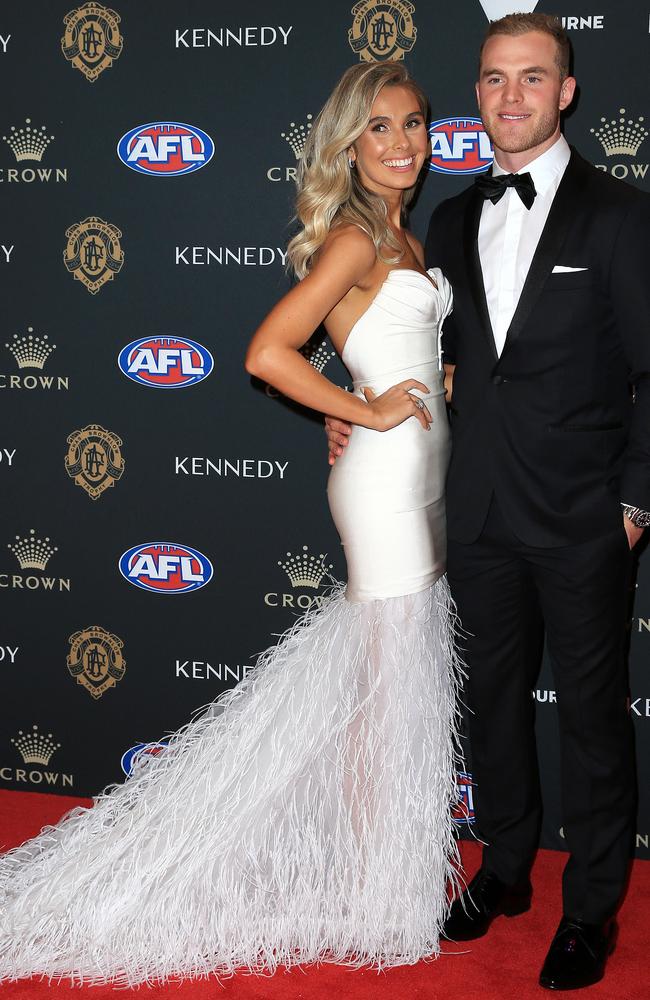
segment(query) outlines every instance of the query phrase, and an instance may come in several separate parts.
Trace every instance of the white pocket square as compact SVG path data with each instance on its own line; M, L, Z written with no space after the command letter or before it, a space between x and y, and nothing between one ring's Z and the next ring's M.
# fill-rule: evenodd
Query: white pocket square
M571 273L584 271L589 269L586 267L575 267L560 265L554 265L552 273Z

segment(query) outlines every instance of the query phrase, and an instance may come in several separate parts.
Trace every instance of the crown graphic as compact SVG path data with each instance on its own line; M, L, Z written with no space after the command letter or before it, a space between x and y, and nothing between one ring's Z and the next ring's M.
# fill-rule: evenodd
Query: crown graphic
M324 562L325 556L322 552L319 556L309 555L308 546L304 545L300 554L294 555L290 552L286 553L287 557L286 561L278 560L278 565L285 570L293 587L310 587L315 589L319 587L322 579L333 568L331 563L328 567Z
M26 127L17 129L12 125L10 131L10 136L2 136L13 152L17 161L30 160L41 161L44 152L49 144L54 140L54 136L46 134L44 125L37 129L31 127L31 119L25 119Z
M305 344L299 351L305 358L318 372L322 373L328 362L335 356L336 352L328 350L327 342L324 341L317 345L309 343Z
M601 125L597 130L592 128L590 132L599 140L607 156L618 155L626 155L635 156L639 148L649 133L644 124L645 117L641 116L635 121L631 119L625 119L626 110L622 107L619 111L621 116L618 120L614 118L608 121L603 117L601 121Z
M13 335L12 343L5 344L14 357L19 368L33 367L43 369L45 362L51 353L56 349L56 345L48 343L47 334L41 337L33 334L33 328L28 326L28 332L26 336Z
M48 765L54 752L60 748L61 744L54 741L51 732L46 736L38 732L38 726L34 724L30 733L24 733L20 729L18 737L11 739L11 743L16 747L26 764L30 763Z
M296 160L300 159L304 151L305 144L309 133L312 127L312 115L308 113L306 124L301 124L297 125L295 122L291 122L289 128L286 132L282 132L281 135L290 146L295 156Z
M48 537L43 540L35 537L35 530L31 529L28 537L22 539L17 534L15 543L8 544L8 548L14 553L22 569L30 568L44 570L51 556L58 550L56 546L52 546Z

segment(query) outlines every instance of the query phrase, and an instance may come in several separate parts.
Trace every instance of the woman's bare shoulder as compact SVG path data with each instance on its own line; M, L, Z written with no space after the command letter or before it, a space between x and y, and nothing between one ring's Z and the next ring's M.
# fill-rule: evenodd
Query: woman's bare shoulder
M346 223L332 227L323 245L323 250L336 246L338 252L345 249L351 252L362 253L372 259L376 256L375 246L370 235L359 226L351 223Z
M328 235L317 255L313 270L325 271L334 268L338 271L341 267L347 270L351 268L357 276L362 276L375 266L377 259L376 250L373 242L369 235L358 226L351 224L345 224L333 228Z

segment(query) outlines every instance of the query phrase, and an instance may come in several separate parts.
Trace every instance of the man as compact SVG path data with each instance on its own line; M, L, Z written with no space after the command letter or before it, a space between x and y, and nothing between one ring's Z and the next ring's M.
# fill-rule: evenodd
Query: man
M647 263L650 240L650 197L594 169L569 147L560 133L560 112L570 105L577 84L569 74L569 40L555 19L542 14L513 14L491 24L482 48L477 95L482 119L496 151L492 175L435 209L427 236L426 265L440 265L454 288L454 312L445 325L444 349L450 372L456 366L451 404L453 451L448 480L448 575L466 637L461 645L469 670L470 731L479 833L486 843L481 869L451 913L444 932L455 941L481 937L498 915L515 916L531 906L529 872L538 842L541 808L531 692L539 666L539 638L542 621L553 661L560 728L564 833L571 853L563 877L563 915L540 974L542 987L571 990L599 981L614 940L614 914L622 894L633 842L635 790L631 723L627 710L624 628L632 549L650 521L650 284ZM348 428L329 424L330 449L339 455Z

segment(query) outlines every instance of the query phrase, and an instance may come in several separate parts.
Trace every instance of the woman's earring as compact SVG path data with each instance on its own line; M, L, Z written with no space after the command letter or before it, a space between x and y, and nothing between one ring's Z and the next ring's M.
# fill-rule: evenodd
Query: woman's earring
M356 161L353 157L348 157L348 160L349 166L351 170L355 167Z

